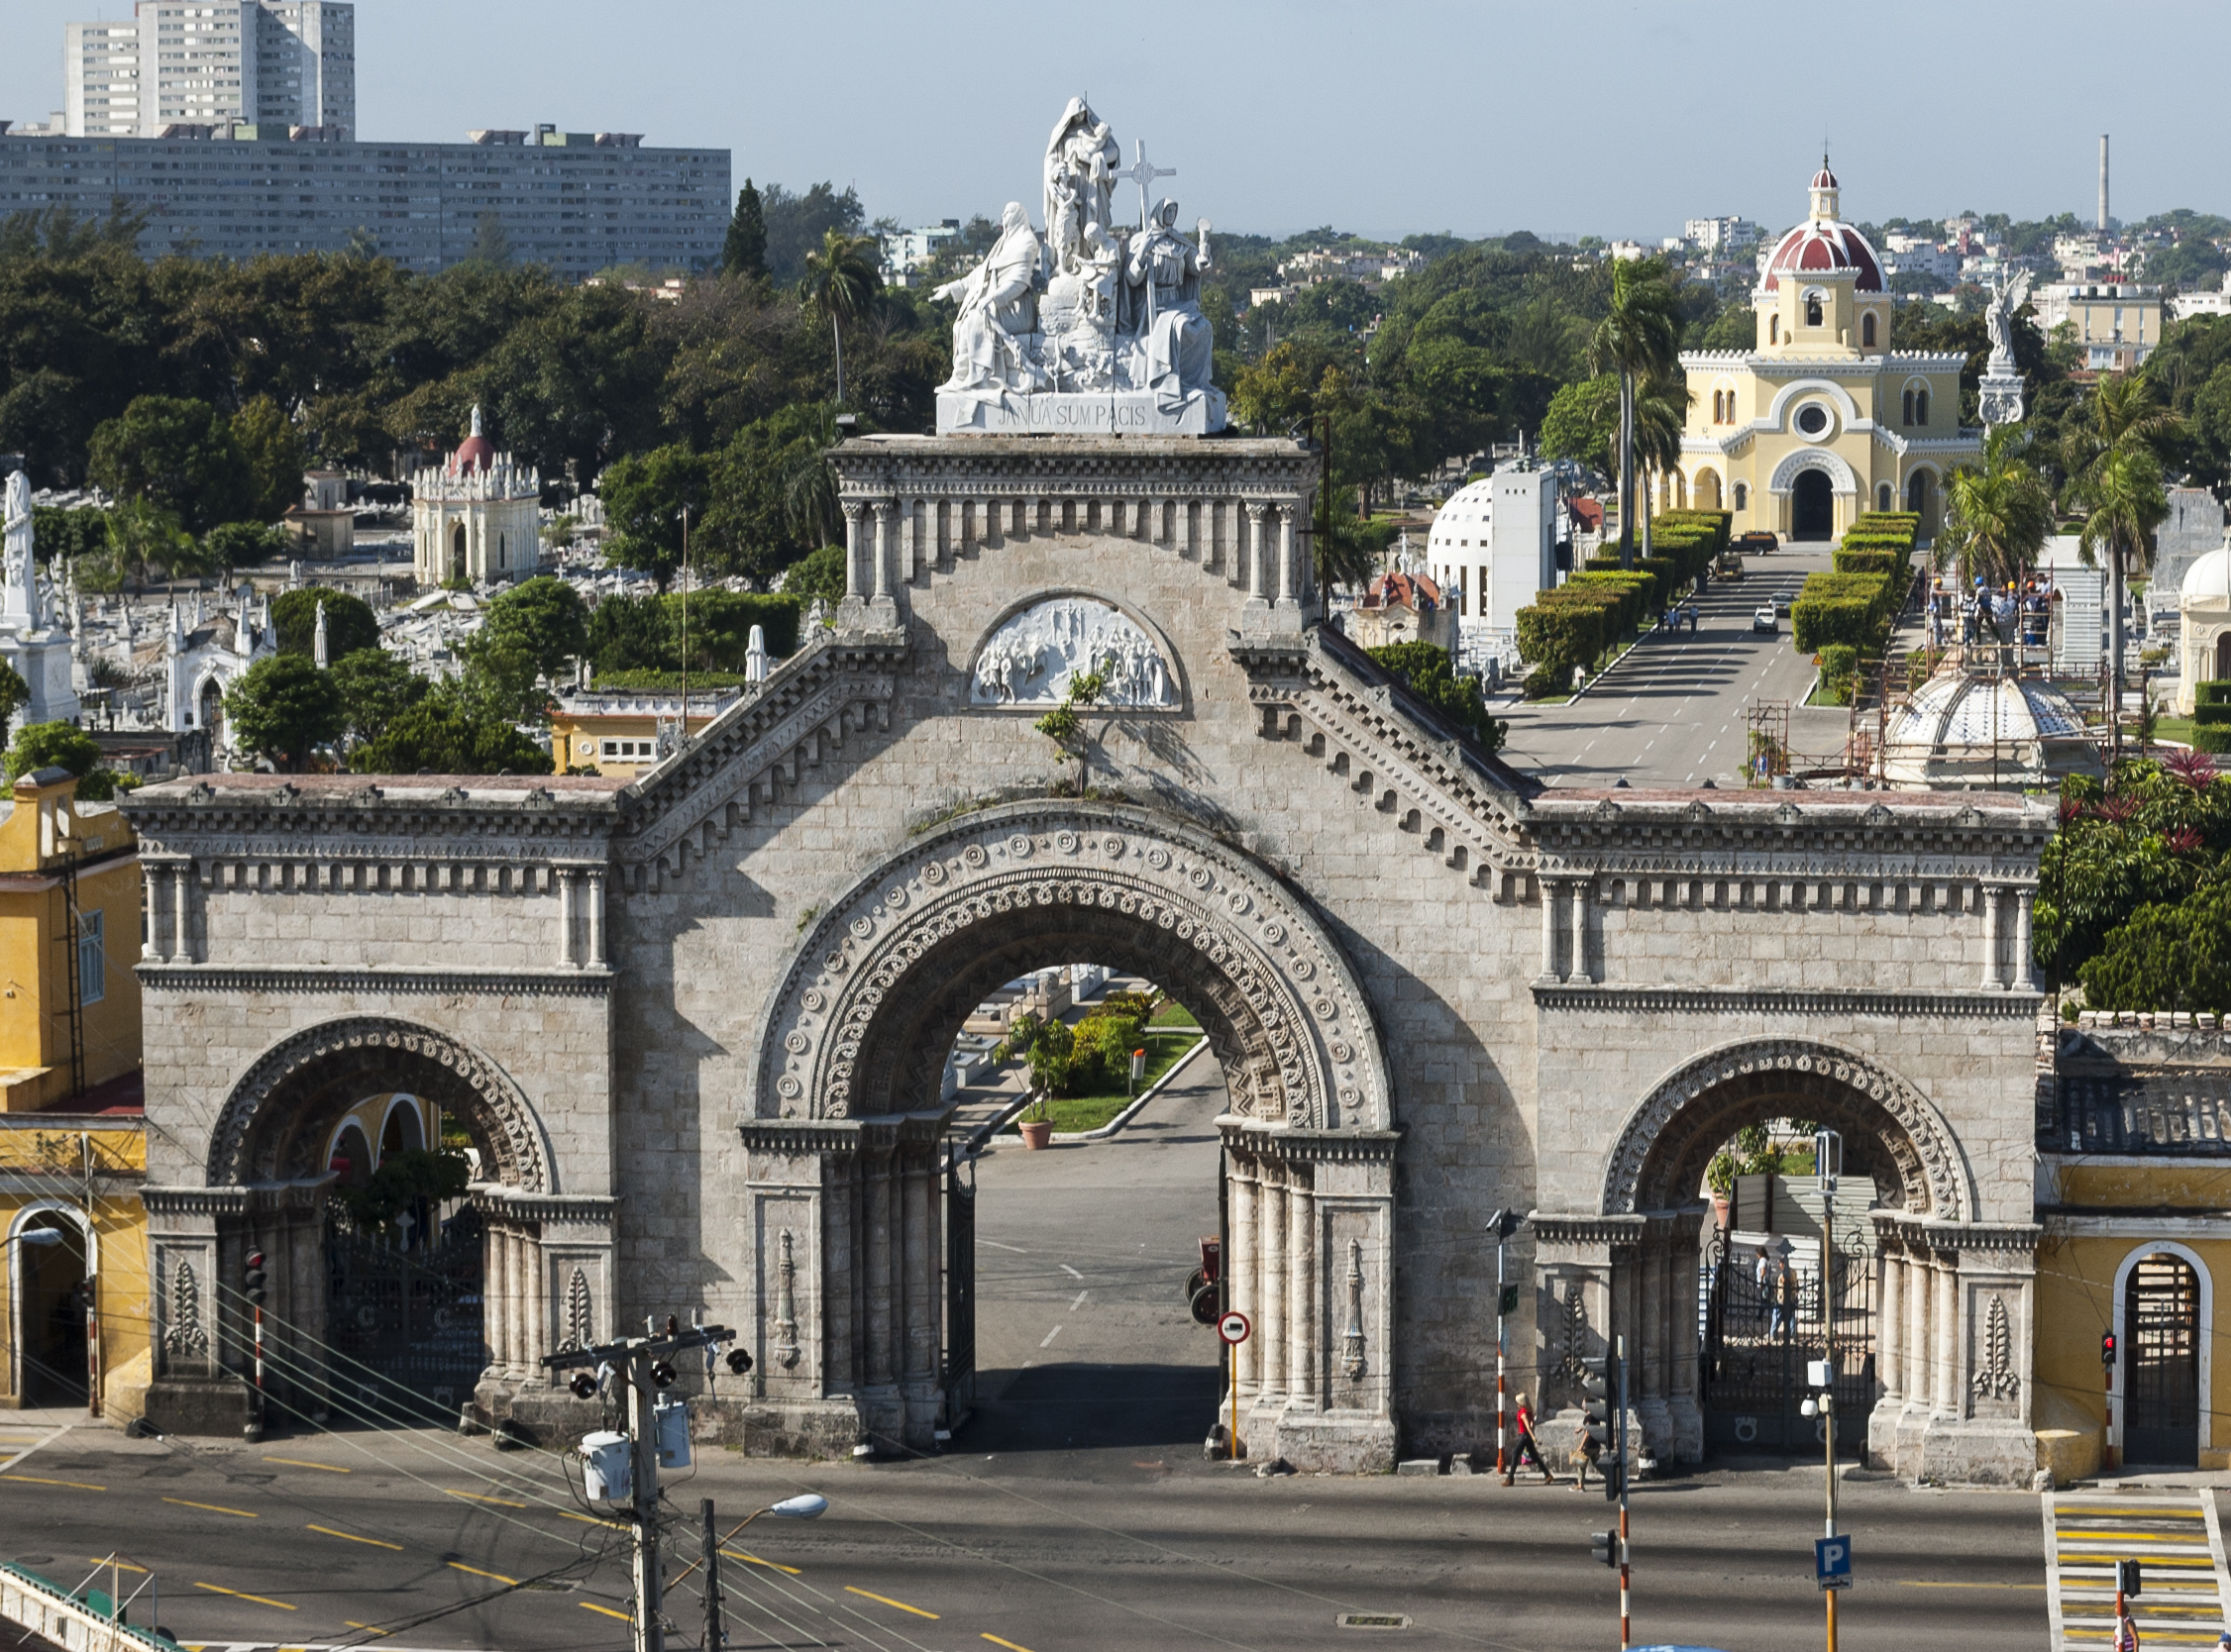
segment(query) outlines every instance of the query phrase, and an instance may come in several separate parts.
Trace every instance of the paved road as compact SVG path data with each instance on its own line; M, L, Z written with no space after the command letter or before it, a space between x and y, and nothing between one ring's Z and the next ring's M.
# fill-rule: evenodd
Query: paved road
M1831 553L1823 547L1747 559L1747 577L1735 583L1713 582L1699 602L1699 631L1647 639L1630 652L1578 700L1561 706L1530 706L1515 700L1497 701L1494 712L1512 723L1504 756L1555 785L1606 786L1624 776L1634 786L1694 786L1709 777L1718 786L1741 786L1747 751L1747 714L1755 700L1789 702L1793 751L1830 759L1843 747L1848 714L1841 709L1801 708L1814 676L1811 660L1792 649L1786 619L1772 638L1751 630L1753 612L1778 592L1793 596L1807 572L1828 568Z

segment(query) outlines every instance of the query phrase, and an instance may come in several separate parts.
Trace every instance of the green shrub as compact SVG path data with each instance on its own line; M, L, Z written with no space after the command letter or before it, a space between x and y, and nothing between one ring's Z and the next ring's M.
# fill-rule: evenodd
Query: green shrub
M1372 658L1405 683L1415 693L1460 728L1465 729L1489 751L1499 750L1509 728L1488 713L1477 677L1454 675L1449 652L1428 642L1412 642L1371 649Z
M1808 576L1792 607L1792 632L1795 645L1802 653L1817 653L1831 644L1849 644L1863 654L1877 652L1890 615L1894 584L1888 576L1872 573L1814 572Z
M1563 589L1541 592L1536 605L1518 610L1515 617L1517 641L1522 658L1539 669L1527 679L1531 688L1536 676L1545 675L1561 683L1544 691L1561 693L1569 687L1572 668L1592 662L1604 651L1607 613L1602 603L1553 600L1563 596Z
M1676 592L1686 581L1683 570L1676 559L1661 554L1640 561L1639 568L1654 576L1656 582L1652 595L1652 607L1660 610L1670 602Z
M2231 752L2231 725L2194 724L2191 745L2195 751L2219 755Z
M1578 592L1599 591L1609 593L1616 609L1607 621L1607 643L1620 641L1631 635L1647 611L1656 584L1654 575L1639 570L1618 572L1583 572L1572 575L1560 590Z
M1848 644L1829 644L1820 651L1819 662L1823 683L1837 704L1850 704L1857 681L1859 655L1858 649Z
M1853 548L1848 544L1833 553L1833 568L1836 572L1895 576L1903 574L1908 567L1906 555L1886 549Z
M2198 705L2231 704L2231 680L2209 680L2195 684L2195 698Z
M1599 553L1586 559L1583 566L1584 571L1623 571L1617 553Z
M1538 701L1569 692L1571 684L1570 668L1566 667L1560 671L1544 668L1530 671L1522 681L1521 690L1522 698L1528 701Z
M2231 725L2231 702L2215 701L2196 702L2193 719L2196 726L2220 726Z
M2218 885L2200 890L2177 904L2158 903L2141 906L2128 920L2107 934L2101 951L2077 970L2087 1004L2097 1008L2138 1010L2182 1009L2217 1012L2231 1009L2231 887Z

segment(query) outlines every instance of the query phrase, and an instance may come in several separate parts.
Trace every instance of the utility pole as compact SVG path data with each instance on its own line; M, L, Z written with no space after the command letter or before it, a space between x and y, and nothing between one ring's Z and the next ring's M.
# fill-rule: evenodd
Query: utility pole
M1495 1212L1490 1224L1496 1238L1497 1274L1497 1339L1496 1407L1497 1473L1503 1477L1505 1486L1511 1485L1515 1477L1515 1465L1510 1461L1507 1400L1507 1317L1517 1307L1517 1290L1506 1283L1506 1247L1508 1239L1525 1218L1515 1210L1503 1209Z
M702 1562L705 1574L703 1593L704 1618L702 1652L719 1652L725 1640L722 1619L722 1595L719 1570L720 1544L716 1528L714 1499L707 1497L700 1502Z
M1631 1645L1630 1585L1630 1537L1629 1465L1627 1455L1628 1375L1623 1335L1615 1339L1618 1370L1617 1391L1617 1420L1614 1433L1615 1453L1612 1466L1618 1490L1619 1513L1619 1552L1621 1634L1622 1652Z
M621 1408L630 1423L628 1512L634 1535L632 1578L634 1593L632 1652L664 1652L663 1585L657 1517L660 1453L658 1393L678 1380L673 1358L678 1352L735 1341L735 1333L719 1325L684 1327L670 1314L665 1331L544 1357L540 1364L551 1371L583 1370L570 1386L579 1397L593 1397L597 1384L587 1373L608 1364L622 1390ZM680 1463L687 1463L687 1423L685 1411L683 1438L678 1442ZM705 1507L706 1529L710 1531L710 1504Z

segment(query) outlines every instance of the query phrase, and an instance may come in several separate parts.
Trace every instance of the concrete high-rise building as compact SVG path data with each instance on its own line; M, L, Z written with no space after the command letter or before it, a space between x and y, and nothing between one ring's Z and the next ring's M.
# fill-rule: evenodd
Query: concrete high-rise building
M353 137L356 125L354 6L343 0L140 0L132 21L65 24L65 133L74 137L160 137L172 127L239 123L260 127L319 129L335 137Z

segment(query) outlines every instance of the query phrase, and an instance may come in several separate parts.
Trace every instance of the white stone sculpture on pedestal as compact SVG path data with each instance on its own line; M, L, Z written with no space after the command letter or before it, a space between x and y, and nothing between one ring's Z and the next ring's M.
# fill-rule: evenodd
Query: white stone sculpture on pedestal
M1979 384L1978 413L1987 429L2020 422L2024 415L2024 380L2013 355L2014 318L2027 300L2031 282L2030 272L2022 269L1995 282L1985 304L1984 317L1992 349Z
M1177 202L1165 199L1148 206L1148 189L1175 169L1153 166L1139 145L1135 163L1126 169L1109 124L1075 97L1049 139L1043 165L1044 236L1033 230L1021 202L1007 204L999 239L978 265L934 294L957 302L953 375L938 391L937 433L1111 434L1209 434L1225 426L1225 396L1212 384L1213 337L1199 302L1201 276L1213 268L1206 218L1197 221L1192 241L1176 232ZM1116 224L1115 185L1127 179L1139 195L1136 227Z
M4 513L5 549L0 561L0 654L30 687L30 699L20 715L20 722L74 721L80 712L71 670L71 638L65 629L50 623L34 558L34 527L29 476L19 469L7 476Z

